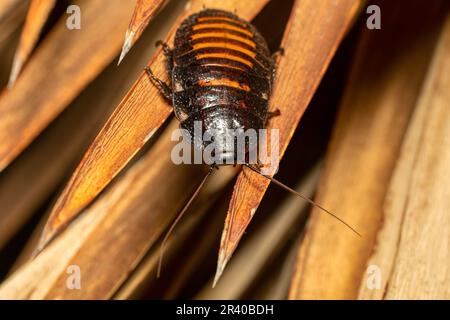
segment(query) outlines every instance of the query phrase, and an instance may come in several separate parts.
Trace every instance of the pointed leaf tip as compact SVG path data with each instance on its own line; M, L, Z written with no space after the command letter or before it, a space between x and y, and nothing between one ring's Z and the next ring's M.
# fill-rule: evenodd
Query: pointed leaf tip
M133 31L129 31L129 30L126 32L125 39L122 49L119 59L117 66L118 65L119 65L131 48L133 44L133 39L135 35L135 32Z
M342 39L356 15L362 2L358 1L338 1L331 11L327 4L313 0L297 0L294 4L282 44L285 52L280 61L277 71L277 77L270 103L272 109L279 108L281 116L271 119L268 125L268 129L277 128L279 133L278 137L279 155L277 159L281 159L303 114L319 84L330 61ZM215 283L219 279L224 267L237 247L239 242L261 201L269 185L268 180L261 176L244 168L237 179L232 196L227 214L226 223L223 231ZM293 106L292 101L297 101ZM322 37L316 37L319 33ZM297 86L291 86L294 82Z
M126 33L124 42L118 64L119 65L126 55L130 50L135 43L140 37L150 22L156 15L164 5L166 2L166 0L138 0L136 4L135 8Z
M55 6L56 0L50 0L44 1L36 0L32 0L31 4L30 4L25 22L20 38L19 44L16 50L7 88L12 88L22 69L35 47L44 26L48 19L48 17Z

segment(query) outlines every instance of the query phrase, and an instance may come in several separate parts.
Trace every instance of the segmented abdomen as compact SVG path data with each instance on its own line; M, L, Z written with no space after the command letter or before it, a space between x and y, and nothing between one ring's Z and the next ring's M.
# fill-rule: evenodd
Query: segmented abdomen
M228 12L217 10L205 10L191 16L182 23L176 34L174 49L174 68L172 72L172 79L174 94L174 108L178 117L182 120L197 112L214 107L222 107L226 106L231 109L241 109L238 113L245 113L265 121L271 87L273 65L266 42L256 29L249 23Z

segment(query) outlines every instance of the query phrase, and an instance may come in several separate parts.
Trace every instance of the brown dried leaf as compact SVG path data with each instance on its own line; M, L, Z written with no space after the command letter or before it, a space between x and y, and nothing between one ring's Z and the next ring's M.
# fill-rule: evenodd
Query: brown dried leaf
M153 18L164 5L166 2L166 0L137 0L133 15L125 35L125 39L118 63L119 65L123 59L128 52L135 43L140 37L152 18Z
M4 169L79 93L117 54L120 49L121 41L119 33L126 28L126 22L132 9L131 2L119 0L110 1L106 0L89 1L80 0L79 4L83 13L82 27L83 31L66 29L66 16L61 19L36 51L12 89L8 91L4 91L0 97L0 172ZM98 12L102 12L102 19L98 19Z
M11 14L13 10L15 10L21 1L22 0L5 0L1 2L0 3L0 22L3 22L6 18L7 16Z
M37 43L43 27L48 17L56 2L56 0L32 0L28 12L17 49L15 54L11 72L8 86L12 87L29 56Z
M177 123L173 123L149 151L90 207L59 237L45 251L16 271L0 288L0 298L65 299L106 299L111 297L134 269L148 250L158 239L167 226L180 210L208 169L203 166L180 166L173 164L170 158L170 151L175 143L169 138ZM67 276L66 269L73 264L80 268L82 279L82 290L71 290L66 287Z
M27 5L28 7L28 1L20 0L4 0L0 2L0 31L1 29L0 38L0 47L6 44L5 42L10 36L19 26L24 19L26 15Z
M205 257L215 249L218 233L223 225L222 217L216 213L223 211L217 208L218 199L222 197L224 189L228 189L239 168L230 167L222 167L220 171L212 175L184 216L182 222L178 224L176 230L168 240L165 246L164 263L160 279L155 277L155 272L160 258L160 243L155 243L137 269L114 296L114 299L141 299L146 292L150 292L150 298L170 299L178 296L181 288L192 279L192 275L198 273L198 266L205 263ZM185 244L191 244L193 248L194 250L187 249ZM169 288L163 288L167 282Z
M232 259L224 272L221 280L215 288L211 288L209 281L196 297L196 299L230 300L237 299L243 299L247 298L245 295L253 285L257 283L256 279L260 276L270 259L277 252L290 240L286 235L293 226L298 224L298 222L306 212L309 203L299 201L294 197L290 197L283 202L277 210L277 214L271 215L255 233L250 235L248 240L245 245L239 248L239 252ZM298 185L295 189L309 197L313 195L319 176L319 167L317 164ZM276 299L284 298L284 296L278 296ZM286 290L284 294L286 294L288 286L286 286ZM252 257L249 262L250 255Z
M410 11L407 17L403 15L404 6L410 1L385 1L381 4L383 9L383 28L375 32L364 28L360 36L353 66L327 157L324 173L317 195L317 201L352 223L363 234L362 238L358 238L345 230L329 217L313 209L309 225L299 251L296 270L293 276L290 292L290 299L356 299L368 257L373 249L376 233L380 225L383 212L383 202L391 175L396 162L401 142L421 86L435 41L436 28L440 24L437 13L441 10L435 1L433 6L419 1L409 6ZM422 22L418 26L417 18Z
M144 71L138 79L112 115L89 149L56 203L42 236L37 250L40 250L56 235L88 204L93 200L120 171L166 120L173 110L150 81ZM266 0L251 1L251 5L238 0L228 1L203 1L199 0L190 2L190 7L180 17L165 41L172 42L177 27L186 16L201 9L205 3L207 7L231 10L237 9L243 18L250 19L256 15L268 1ZM160 49L159 49L149 64L156 76L167 80L164 57Z
M273 109L278 108L281 112L281 116L270 119L268 129L279 128L279 141L280 159L284 153L302 115L313 95L336 49L352 21L356 16L361 2L343 0L332 3L310 0L300 0L295 3L282 45L286 53L281 57L271 103ZM219 279L226 265L237 246L239 241L258 207L269 184L267 179L245 168L239 176L230 203L222 238L216 275L214 283Z
M119 68L112 64L82 92L63 114L59 117L0 175L0 241L0 249L23 224L52 194L60 183L64 181L74 168L115 107L121 100L142 70L142 66L148 62L148 54L155 50L154 42L164 36L176 16L175 10L171 10L157 16L153 23L156 30L151 33L145 33L142 40L130 54L130 58ZM25 250L21 253L28 260L31 253ZM183 6L179 4L170 8L180 10ZM31 251L35 248L35 242Z
M450 217L448 213L450 194L448 179L450 160L450 109L448 104L450 100L450 26L450 16L448 16L419 98L417 106L407 132L388 192L384 207L385 212L383 225L377 236L377 246L368 263L379 268L381 278L378 290L371 290L367 285L368 281L361 281L359 299L450 299L450 251L448 247L448 239L450 239Z

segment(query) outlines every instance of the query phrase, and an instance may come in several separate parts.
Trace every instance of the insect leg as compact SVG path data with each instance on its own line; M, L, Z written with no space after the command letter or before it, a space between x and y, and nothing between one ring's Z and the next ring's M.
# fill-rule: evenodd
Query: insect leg
M272 59L276 61L279 57L284 55L285 51L285 49L283 48L279 48L279 49L275 51L272 55Z
M279 48L278 50L273 53L271 58L272 60L272 82L276 77L276 73L278 66L279 58L284 55L285 50L283 49L285 48ZM274 110L276 111L269 111L267 115L266 122L272 118L280 115L281 113L279 109Z
M162 46L164 55L166 60L166 68L169 75L169 77L172 73L174 63L173 60L173 51L169 46L168 44L163 42L163 41L160 40L156 42L156 46Z
M279 109L278 108L273 111L268 111L267 114L265 121L265 124L267 124L271 118L276 117L281 115L281 113Z
M279 109L275 109L274 111L269 111L267 116L267 120L268 120L274 117L281 115L281 113Z
M170 87L163 81L155 76L152 71L150 67L146 66L145 70L151 81L168 100L172 100L173 93Z
M278 108L273 111L268 111L266 117L266 118L261 117L263 116L259 116L259 119L263 121L266 125L271 118L276 117L282 114Z
M278 50L273 53L271 57L272 63L272 82L276 77L276 72L278 68L279 57L283 56L285 51L284 48L279 48Z

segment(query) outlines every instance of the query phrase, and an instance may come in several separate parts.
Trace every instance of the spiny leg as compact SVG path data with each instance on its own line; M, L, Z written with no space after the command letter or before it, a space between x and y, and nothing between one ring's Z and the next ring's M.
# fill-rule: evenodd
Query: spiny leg
M169 85L154 75L151 69L148 66L144 68L146 72L152 82L167 99L171 100L173 96L173 92ZM172 73L173 65L173 52L169 45L162 41L158 41L154 44L157 46L162 46L163 51L166 61L166 70L170 78Z
M170 87L163 81L155 76L152 71L150 67L146 66L145 70L150 80L159 90L164 96L167 100L172 100L173 93Z
M271 118L276 117L281 115L281 111L278 108L273 111L268 111L266 117L260 116L259 119L263 121L266 126L268 122Z
M273 82L276 76L276 71L278 67L278 63L279 57L283 56L285 51L284 48L280 48L272 54L272 80ZM266 122L267 122L272 118L281 115L281 113L279 109L278 108L273 111L269 111L267 115Z
M284 48L279 48L278 50L273 53L271 57L272 63L272 81L274 81L275 80L278 67L278 64L279 58L283 56L285 51Z
M273 111L269 111L267 117L267 121L274 117L280 116L281 114L280 110L278 108Z
M166 60L166 68L169 75L173 74L172 73L174 63L173 58L173 50L170 48L168 44L163 42L163 41L160 40L156 42L156 46L161 46L163 50L164 55Z
M272 59L275 61L281 56L283 56L285 52L285 49L283 48L279 48L279 49L275 51L272 55Z
M262 162L261 162L259 158L257 161L257 164L255 165L258 170L262 169L264 166Z

